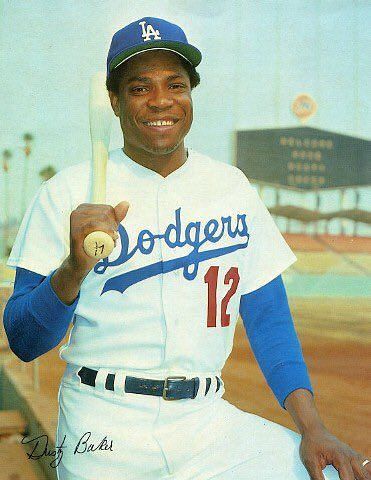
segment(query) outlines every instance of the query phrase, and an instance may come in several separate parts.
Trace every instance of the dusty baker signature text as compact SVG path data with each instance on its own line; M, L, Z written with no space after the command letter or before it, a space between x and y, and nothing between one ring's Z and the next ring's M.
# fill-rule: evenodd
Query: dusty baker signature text
M25 445L30 445L33 449L27 453L28 459L37 460L43 457L51 457L50 467L56 468L62 460L64 452L63 450L69 448L66 444L66 434L63 438L60 445L56 445L54 449L50 448L48 436L46 435L42 435L33 438L23 437L21 443ZM73 453L74 455L100 451L113 451L113 441L104 436L99 442L91 440L92 432L85 432L73 447Z

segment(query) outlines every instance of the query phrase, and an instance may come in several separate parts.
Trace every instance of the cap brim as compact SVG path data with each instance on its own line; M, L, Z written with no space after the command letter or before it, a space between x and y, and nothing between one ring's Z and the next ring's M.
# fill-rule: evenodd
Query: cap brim
M202 56L200 51L195 47L191 45L172 41L158 41L145 44L141 44L133 47L118 55L112 59L109 65L109 74L120 65L129 59L147 50L164 50L171 51L178 54L194 66L196 67L201 62Z

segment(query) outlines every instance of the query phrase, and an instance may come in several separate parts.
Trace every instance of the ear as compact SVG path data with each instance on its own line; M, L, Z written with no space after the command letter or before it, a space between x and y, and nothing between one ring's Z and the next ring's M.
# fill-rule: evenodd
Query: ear
M109 96L111 105L114 112L115 116L119 117L120 111L119 103L119 99L117 95L114 92L110 91L108 92Z

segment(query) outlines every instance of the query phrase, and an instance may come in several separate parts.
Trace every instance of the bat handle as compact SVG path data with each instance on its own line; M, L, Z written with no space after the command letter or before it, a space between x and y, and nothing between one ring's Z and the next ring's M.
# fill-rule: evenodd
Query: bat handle
M87 235L84 240L83 247L85 252L88 256L92 258L101 259L105 258L110 255L114 248L114 241L110 235L105 232L101 231L94 231Z

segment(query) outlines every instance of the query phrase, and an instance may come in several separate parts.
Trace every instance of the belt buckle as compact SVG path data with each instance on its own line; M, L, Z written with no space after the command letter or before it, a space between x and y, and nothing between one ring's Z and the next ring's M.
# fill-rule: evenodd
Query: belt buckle
M167 397L168 385L169 380L177 380L181 381L182 380L186 380L186 377L184 376L170 376L166 378L164 382L164 386L162 394L163 399L168 401L179 400L175 398L169 398Z

